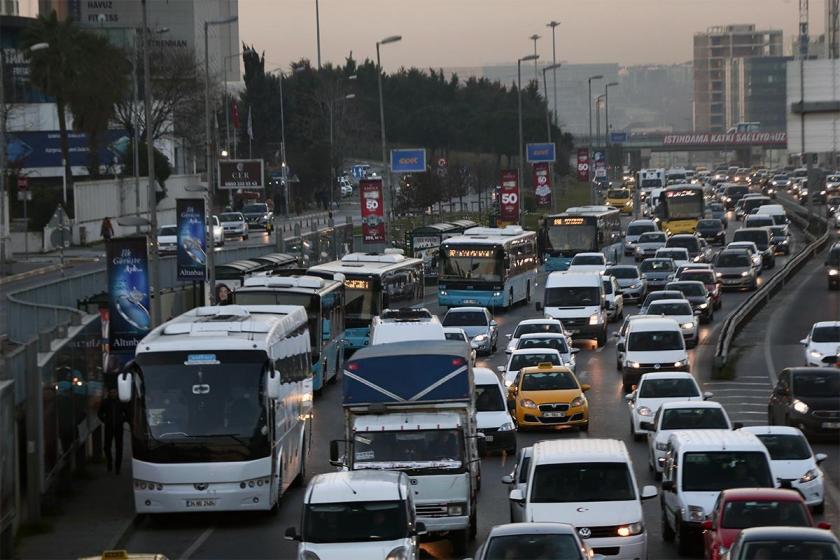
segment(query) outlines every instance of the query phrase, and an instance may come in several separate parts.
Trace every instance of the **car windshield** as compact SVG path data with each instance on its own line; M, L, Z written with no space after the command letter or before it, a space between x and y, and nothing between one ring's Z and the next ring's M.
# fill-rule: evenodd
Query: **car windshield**
M571 264L572 266L577 265L605 265L605 259L603 255L577 255L572 259Z
M802 460L809 459L812 455L810 447L803 436L796 434L756 434L768 450L772 460Z
M547 307L578 307L599 305L601 299L600 290L595 287L580 286L582 287L562 287L546 288L545 293L545 301L544 305Z
M745 221L745 227L770 227L774 225L773 217L765 216L760 216L752 215L747 217Z
M766 540L747 540L743 545L740 559L749 560L779 560L802 559L835 560L840 560L840 546L834 542L824 540L820 541L809 541L805 539L787 539L774 541Z
M635 279L639 278L639 272L637 268L633 267L613 267L606 269L605 275L616 277L614 278L618 279Z
M526 334L543 333L561 333L562 329L560 325L555 323L538 323L522 324L518 325L513 335L513 338L519 338Z
M242 210L243 213L263 213L268 212L267 204L250 204L244 206Z
M706 230L712 230L717 231L723 229L723 225L721 221L716 219L714 220L708 219L710 220L702 220L698 221L697 229Z
M674 262L670 259L647 259L641 262L640 271L644 273L655 272L671 272L675 270Z
M648 314L653 315L668 315L683 316L693 314L689 303L676 303L654 302L648 308Z
M700 396L697 384L692 379L684 378L679 378L675 379L643 379L639 388L639 398L661 398L696 397Z
M630 194L629 190L625 189L611 189L607 191L607 198L629 198Z
M483 312L465 311L450 311L445 315L443 322L443 326L487 326L488 324L486 316Z
M715 266L719 268L739 268L751 266L751 261L749 256L746 254L721 253L718 258Z
M775 237L785 237L786 235L786 227L782 226L771 226L770 228L771 234Z
M668 285L669 289L673 289L677 290L681 292L686 296L703 296L707 293L704 284L680 283L669 287Z
M680 248L684 248L690 252L695 251L699 251L700 248L698 239L695 237L684 237L676 238L676 237L670 239L667 244L668 247ZM683 254L679 250L676 254Z
M177 236L177 226L166 226L160 228L158 235L161 236Z
M570 463L544 464L536 466L531 487L531 503L578 503L608 501L626 501L636 499L636 494L631 476L627 464L623 462L589 462L585 463Z
M680 350L684 349L684 344L681 332L676 330L668 330L666 331L652 331L630 332L627 343L627 349L632 351L643 352L675 350Z
M751 527L778 526L794 526L805 527L810 526L810 520L803 503L796 501L770 501L757 500L753 501L729 501L725 504L721 523L721 527L729 529L743 529Z
M648 232L655 232L657 227L653 224L630 224L627 229L626 234L634 236L641 235Z
M568 353L568 347L564 337L548 337L544 338L521 338L518 342L517 349L552 349L556 350L562 354Z
M387 431L356 431L354 441L354 465L356 469L375 468L402 468L407 469L440 466L446 468L459 468L463 465L464 451L462 432L457 429L428 429L422 430Z
M719 203L713 203L709 205L709 209L714 212L724 212L725 210L723 204Z
M682 475L682 491L717 492L729 488L735 488L774 487L774 482L765 454L759 451L712 451L708 452L688 452L683 456Z
M476 412L483 412L504 411L505 407L501 391L498 385L494 384L477 384L475 387Z
M562 390L577 389L578 385L572 373L559 371L561 372L542 372L528 373L521 379L521 391L541 391Z
M642 244L647 243L664 243L667 241L667 237L665 233L657 232L651 232L642 234L639 238L638 243Z
M488 560L526 559L583 560L582 552L574 536L570 534L537 533L535 534L520 534L491 537L486 546L482 558Z
M840 344L840 324L836 325L814 327L811 340L816 343L836 343Z
M684 280L690 280L703 282L705 284L715 284L715 279L714 272L710 271L685 271L679 276Z
M219 215L220 221L225 222L234 222L243 220L243 216L239 213L224 213Z
M553 352L549 353L532 353L516 354L512 356L508 370L511 371L518 371L525 367L531 367L536 366L541 363L550 363L554 365L562 365L559 355Z
M683 250L673 249L675 250L667 249L660 249L657 253L657 258L666 258L676 260L688 260L688 256L687 251Z
M380 501L376 502L312 503L306 505L304 512L302 541L314 543L340 543L378 541L391 541L406 537L408 532L408 523L405 505L399 501Z
M723 410L719 408L701 407L695 408L675 408L664 410L661 423L660 429L665 430L700 429L729 429L730 427Z
M835 371L808 371L795 373L793 377L793 392L796 396L803 397L818 397L835 398L840 397L840 370Z
M786 175L777 175L773 177L773 180L778 181L785 181L789 180L789 177Z
M733 240L734 242L749 241L754 242L759 249L763 250L767 248L769 242L768 239L768 231L763 229L761 230L739 230L735 232Z

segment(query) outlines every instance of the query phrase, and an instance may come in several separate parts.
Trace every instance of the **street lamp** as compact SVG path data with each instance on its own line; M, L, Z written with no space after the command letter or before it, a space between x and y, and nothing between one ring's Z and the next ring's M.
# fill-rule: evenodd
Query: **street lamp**
M382 69L380 55L380 46L401 41L403 36L397 35L393 35L387 37L376 43L377 72L381 132L381 144L383 171L388 179L388 187L383 194L388 196L385 202L384 214L386 226L386 240L391 234L391 229L390 216L392 200L390 169L388 162L386 148L386 136L382 82Z
M547 142L551 143L551 135L550 112L548 106L547 87L546 74L548 71L552 71L562 66L562 63L555 63L550 65L543 68L542 72L543 76L543 80L544 96L546 103L546 116L547 138ZM556 118L556 112L555 114L555 120ZM556 79L556 72L555 77Z
M537 34L533 34L528 38L533 41L534 45L534 56L537 57L533 59L534 61L534 81L538 83L538 69L537 62L538 56L537 51L537 41L541 36Z
M557 65L556 54L556 29L561 23L557 21L551 21L546 26L551 28L552 32L552 61L553 65ZM557 81L556 66L553 73L553 106L555 122L555 126L557 123Z
M189 192L202 192L205 203L205 242L207 269L206 274L207 290L205 300L216 305L215 296L215 239L213 229L212 213L210 205L210 195L211 191L209 186L195 185L186 185L185 190Z
M592 80L600 80L605 77L602 75L595 75L588 78L588 96L589 126L588 153L588 179L590 191L590 202L594 204L595 202L595 194L592 185L592 169L593 165L592 158L592 138L593 134L592 125Z
M610 87L614 87L620 84L617 82L610 82L605 85L604 95L605 103L605 156L607 165L607 169L609 169L609 148L610 144L609 109L609 100L608 93Z
M523 172L524 149L523 130L522 99L521 91L522 87L521 80L521 63L524 61L538 60L539 56L538 54L533 54L517 59L517 75L518 79L517 84L518 110L518 138L519 150L518 173L519 176L518 181L521 187Z

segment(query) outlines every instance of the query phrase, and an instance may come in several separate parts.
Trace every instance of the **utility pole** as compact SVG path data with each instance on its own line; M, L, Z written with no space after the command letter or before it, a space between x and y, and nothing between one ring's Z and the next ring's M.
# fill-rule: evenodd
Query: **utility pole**
M557 76L556 71L558 67L556 57L556 29L561 23L557 21L551 21L546 25L552 29L552 45L553 87L553 101L554 125L557 126L558 119L557 108Z
M319 2L319 0L315 0L316 18L316 31L317 53L317 66L318 70L321 70L321 52L320 29Z

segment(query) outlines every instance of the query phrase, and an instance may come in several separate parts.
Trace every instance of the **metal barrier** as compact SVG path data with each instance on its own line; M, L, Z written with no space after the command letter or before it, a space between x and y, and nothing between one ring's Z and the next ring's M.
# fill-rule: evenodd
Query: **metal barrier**
M782 204L789 210L789 217L801 227L810 241L809 245L798 254L787 262L783 268L774 275L748 298L732 313L724 320L717 342L714 363L718 372L726 366L733 340L754 315L815 255L824 249L830 239L830 233L825 219L815 216L810 219L801 216L801 206L788 201L781 200ZM814 219L821 223L824 233L817 237L808 232Z

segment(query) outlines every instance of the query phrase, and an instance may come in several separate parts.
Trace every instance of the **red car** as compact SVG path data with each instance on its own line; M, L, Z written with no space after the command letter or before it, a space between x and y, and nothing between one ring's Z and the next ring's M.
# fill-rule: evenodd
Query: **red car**
M718 560L731 546L741 531L746 528L772 526L815 527L814 521L801 495L794 490L769 488L736 488L722 491L708 519L703 522L703 534L705 557L710 560ZM820 523L817 528L830 529L830 524Z
M680 273L679 280L694 281L698 281L703 282L712 299L714 310L720 309L722 305L721 296L721 285L715 276L715 273L711 270L693 269L689 269Z

